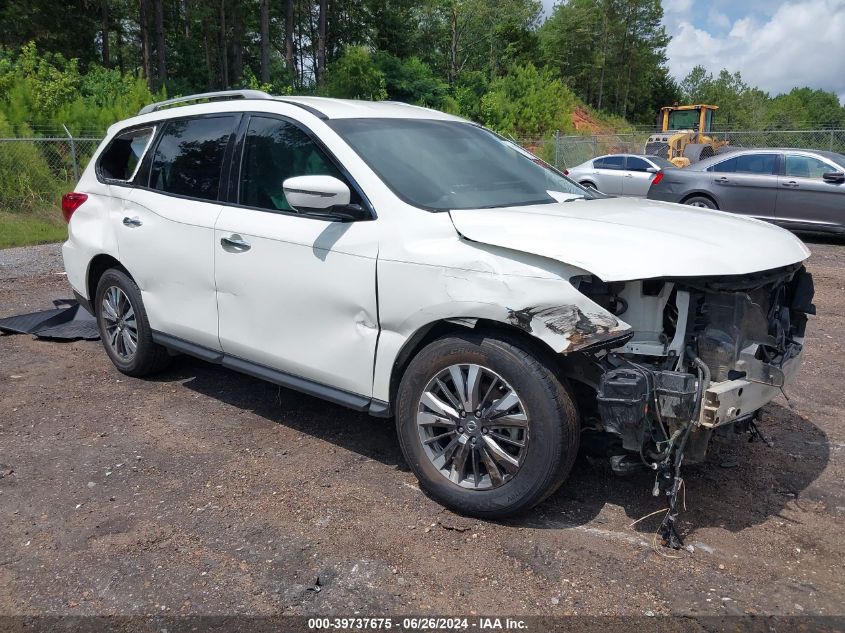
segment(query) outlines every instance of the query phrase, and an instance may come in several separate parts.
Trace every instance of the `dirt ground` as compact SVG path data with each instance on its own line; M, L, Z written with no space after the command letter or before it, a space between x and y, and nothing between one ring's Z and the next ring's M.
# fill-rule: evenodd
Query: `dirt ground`
M816 280L818 316L811 320L804 366L797 384L764 411L761 429L775 444L719 441L706 464L686 469L686 506L681 525L693 552L652 548L659 515L631 526L631 522L666 505L650 495L653 479L646 473L620 480L605 466L580 459L564 487L527 516L500 524L467 519L444 510L423 494L401 458L392 421L372 418L186 357L179 358L168 372L152 380L131 379L116 372L97 342L51 343L23 335L0 337L0 614L362 614L639 615L728 615L732 614L835 615L845 614L845 505L843 451L845 444L845 241L812 241L810 268ZM50 307L53 299L71 296L54 252L51 271L19 262L0 271L0 317Z

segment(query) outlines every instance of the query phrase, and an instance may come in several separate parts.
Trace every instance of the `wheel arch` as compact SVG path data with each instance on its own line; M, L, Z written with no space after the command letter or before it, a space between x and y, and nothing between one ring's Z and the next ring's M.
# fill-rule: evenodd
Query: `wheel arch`
M95 301L96 290L100 279L107 270L114 268L122 271L134 280L130 272L113 256L105 253L101 253L92 258L89 264L86 279L86 290L88 294L89 302L93 305Z
M440 319L429 323L421 327L409 337L399 351L391 369L389 392L390 402L394 403L402 377L413 359L419 352L434 340L447 336L470 332L479 333L493 337L499 336L516 342L526 350L551 363L555 363L559 355L543 340L514 325L482 318L456 318L454 319Z
M709 199L715 206L718 211L720 208L719 203L711 192L703 191L696 190L685 194L680 201L680 204L686 204L689 199L696 197L701 197Z

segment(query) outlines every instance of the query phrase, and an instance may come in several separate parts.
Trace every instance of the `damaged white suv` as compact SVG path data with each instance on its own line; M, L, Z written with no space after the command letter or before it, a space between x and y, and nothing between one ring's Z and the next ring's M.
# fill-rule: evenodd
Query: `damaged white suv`
M681 462L702 460L714 429L726 425L753 426L754 414L789 382L800 361L807 314L812 314L812 280L801 265L810 253L791 233L769 224L731 214L652 201L608 197L585 190L523 150L480 126L444 113L397 103L370 103L239 91L201 95L148 106L136 117L113 126L63 207L70 229L63 251L68 278L82 304L96 314L106 352L120 371L137 377L162 369L173 353L185 353L377 416L395 416L402 451L424 488L437 500L459 512L494 518L526 510L552 493L567 477L583 435L602 436L618 470L639 462L655 470L658 489L675 499Z

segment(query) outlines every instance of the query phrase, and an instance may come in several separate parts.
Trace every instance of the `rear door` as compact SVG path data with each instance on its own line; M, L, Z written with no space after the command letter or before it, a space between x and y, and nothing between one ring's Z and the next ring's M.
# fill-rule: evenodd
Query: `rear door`
M845 184L827 182L823 180L823 173L843 171L842 167L835 166L820 158L804 154L796 154L785 153L783 175L779 177L780 184L777 202L777 221L796 228L802 225L806 228L842 226L845 222Z
M653 178L655 174L647 170L655 168L650 163L643 159L635 156L626 156L625 161L625 169L622 188L622 195L629 196L646 197Z
M594 165L598 189L605 194L622 195L622 183L624 175L624 163L625 159L623 155L612 155L603 157L595 160Z
M214 280L214 224L222 208L219 201L222 168L240 115L225 114L176 119L167 122L160 133L150 160L145 162L138 176L139 183L116 218L120 259L140 287L152 329L213 349L219 349L217 307Z
M763 152L737 155L708 168L712 172L711 181L711 189L720 209L765 219L774 219L778 189L778 168L779 154L775 152Z

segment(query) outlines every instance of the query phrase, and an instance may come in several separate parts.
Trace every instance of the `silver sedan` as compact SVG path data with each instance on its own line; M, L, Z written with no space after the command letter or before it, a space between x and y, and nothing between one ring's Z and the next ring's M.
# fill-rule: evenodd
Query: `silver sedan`
M657 173L676 168L666 159L661 157L629 154L611 154L594 158L564 172L572 179L584 186L589 187L610 195L645 197Z

